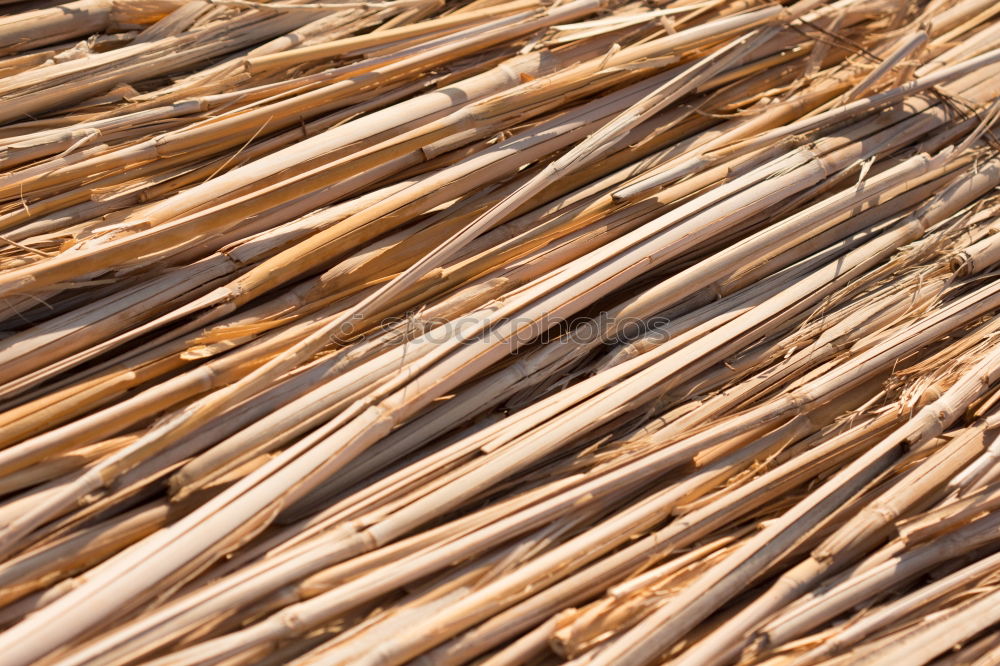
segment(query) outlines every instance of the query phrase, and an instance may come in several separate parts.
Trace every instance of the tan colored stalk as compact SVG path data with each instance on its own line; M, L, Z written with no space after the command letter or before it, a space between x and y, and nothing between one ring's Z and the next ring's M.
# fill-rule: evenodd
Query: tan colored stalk
M891 663L905 657L910 663L922 665L929 662L955 645L969 639L1000 620L1000 590L995 590L988 593L957 611L933 623L929 623L898 640L855 662L861 664L878 664Z
M376 31L367 35L353 36L276 53L247 58L247 67L252 71L262 71L288 67L310 61L343 56L410 37L421 37L432 33L452 31L485 20L514 13L537 6L534 0L515 0L515 1L448 15L438 18L389 29Z
M119 24L135 25L155 23L184 3L178 0L160 0L148 3L129 2L125 0L78 0L61 6L23 12L0 19L0 30L5 46L0 49L0 55L32 50L45 45L59 43L78 37L120 28Z
M1000 371L999 353L990 355L968 371L938 400L921 410L918 416L862 456L826 483L805 502L754 538L729 561L724 562L677 598L649 617L592 660L596 663L640 664L649 661L682 635L678 632L689 628L721 604L723 599L732 594L733 586L741 584L739 568L750 568L762 558L771 558L790 542L782 533L795 534L810 514L829 509L829 497L840 496L870 479L893 459L900 446L937 435L965 410L968 403L988 387L992 374ZM707 639L698 643L682 655L685 661L701 659L710 654L728 653L734 647L729 637L738 632L740 637L767 612L777 607L776 600L780 598L784 604L797 595L801 585L798 578L785 578L788 589L773 586L767 596L759 600Z

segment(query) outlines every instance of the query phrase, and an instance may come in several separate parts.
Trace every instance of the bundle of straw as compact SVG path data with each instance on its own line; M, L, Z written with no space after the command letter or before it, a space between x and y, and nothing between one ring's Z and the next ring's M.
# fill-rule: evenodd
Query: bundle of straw
M0 665L403 664L746 665L1000 663L1000 140L1000 6L993 0L379 0L375 1L79 0L0 5Z

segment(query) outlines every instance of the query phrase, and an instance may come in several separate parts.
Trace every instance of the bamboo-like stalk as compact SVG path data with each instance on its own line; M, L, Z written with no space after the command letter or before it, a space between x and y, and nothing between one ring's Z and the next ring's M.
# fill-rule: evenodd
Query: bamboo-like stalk
M117 24L138 25L155 23L182 5L182 3L163 0L153 3L113 2L109 0L78 0L62 6L36 10L17 15L5 17L0 21L0 31L6 45L0 51L2 55L35 49L41 46L59 43L77 37L115 29Z
M805 663L897 660L912 647L919 661L991 662L996 555L998 360L995 137L1000 12L987 0L809 0L776 4L674 0L652 9L636 2L279 2L99 3L80 1L0 17L0 34L11 34L0 67L0 431L0 665L338 663Z

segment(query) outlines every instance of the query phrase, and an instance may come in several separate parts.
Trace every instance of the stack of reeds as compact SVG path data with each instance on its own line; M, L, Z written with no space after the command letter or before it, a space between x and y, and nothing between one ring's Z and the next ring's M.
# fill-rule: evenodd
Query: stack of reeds
M1000 5L994 0L356 0L85 0L0 3L0 665L401 664L863 664L1000 663L1000 139Z

